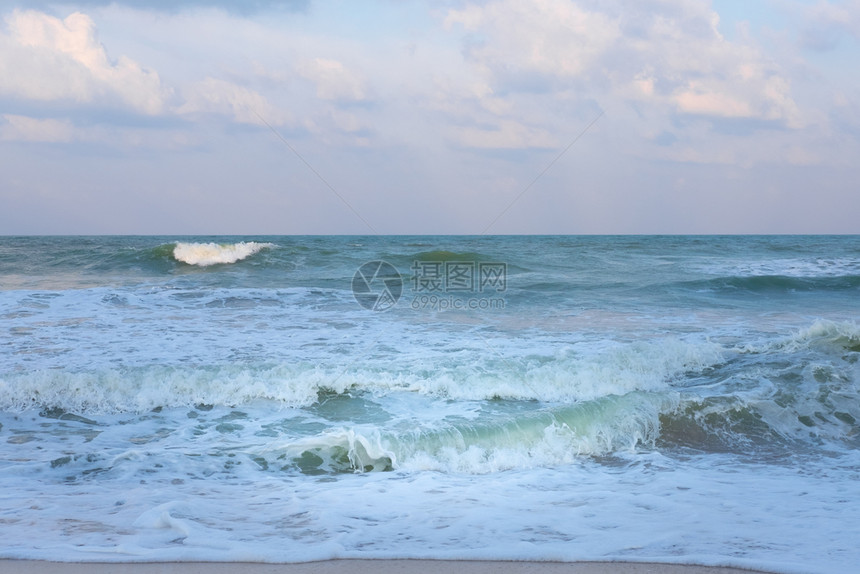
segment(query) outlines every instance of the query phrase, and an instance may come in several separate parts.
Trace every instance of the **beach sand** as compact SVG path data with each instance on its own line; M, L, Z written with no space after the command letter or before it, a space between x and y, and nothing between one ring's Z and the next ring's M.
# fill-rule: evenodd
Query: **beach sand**
M756 571L736 568L654 563L588 562L467 561L427 560L334 560L294 564L190 562L136 563L67 563L20 560L0 560L0 573L19 574L297 574L437 574L441 573L462 574L519 574L523 573L540 574L749 574Z

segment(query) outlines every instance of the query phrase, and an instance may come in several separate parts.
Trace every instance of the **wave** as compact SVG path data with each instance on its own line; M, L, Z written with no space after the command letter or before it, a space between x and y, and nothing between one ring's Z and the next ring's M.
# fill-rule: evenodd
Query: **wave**
M675 411L661 414L660 446L687 447L706 452L732 452L758 456L775 457L782 453L819 452L823 449L839 450L839 443L852 449L860 448L860 396L852 384L823 385L812 392L773 389L770 393L754 396L727 395L703 398L686 398Z
M93 415L126 412L141 413L160 408L189 407L198 404L221 405L242 405L258 400L272 401L288 407L306 406L316 402L320 389L332 389L339 392L347 390L345 384L337 385L337 379L312 367L303 369L284 366L266 366L254 368L235 366L185 368L181 367L152 366L136 368L95 370L87 372L70 372L59 370L39 370L0 379L0 406L3 410L18 411L35 408L46 409L59 409L65 412Z
M430 251L419 252L413 255L413 258L418 261L431 262L464 261L477 261L486 259L486 257L478 253L472 252L454 252L446 250L434 250Z
M680 283L682 287L693 289L729 293L735 292L750 293L808 291L837 291L856 290L860 289L860 275L829 276L813 277L800 277L781 275L761 275L759 276L728 276L704 280L691 281Z
M511 415L492 420L466 421L421 429L393 432L373 426L332 428L314 436L273 442L253 453L270 460L287 460L305 474L382 471L395 469L432 470L481 474L510 469L568 463L582 456L600 456L623 450L631 451L642 444L652 444L659 434L660 414L677 407L677 393L653 393L635 392L620 396L608 396L597 400Z
M289 407L305 407L316 403L320 392L366 392L381 396L403 392L455 401L509 400L566 403L594 400L610 395L622 395L635 391L665 391L673 381L722 361L721 346L707 342L694 344L668 338L658 343L632 343L582 356L572 351L556 356L529 356L516 359L462 352L444 362L436 362L423 355L356 368L331 366L325 367L310 363L204 366L153 366L97 369L77 372L55 369L39 370L0 376L0 409L18 411L30 408L57 408L78 413L144 412L159 407L191 406L199 403L226 406L247 404L257 400L270 401Z
M824 258L793 258L769 259L758 261L711 263L701 265L700 270L710 275L747 277L768 276L779 276L801 278L855 276L860 275L860 260L856 257L844 257Z
M822 451L860 448L860 391L857 387L857 352L853 352L842 365L805 364L786 372L781 362L777 372L765 373L760 364L754 373L746 374L730 363L710 374L708 389L682 389L644 390L551 406L532 403L521 404L509 412L483 412L473 418L450 417L431 423L413 423L385 427L365 424L328 428L314 436L272 442L255 455L288 462L292 468L309 474L395 470L427 470L484 474L510 469L566 464L583 457L615 456L640 449L692 450L703 453L735 453L755 461L778 460L804 453L818 457ZM755 389L733 389L732 376L764 378ZM730 378L725 387L713 381Z
M819 321L793 334L730 348L706 342L692 343L674 340L575 350L553 356L526 356L503 360L466 351L442 364L422 356L354 368L320 367L314 364L223 366L155 366L73 373L57 369L0 376L0 409L14 411L41 409L43 417L90 424L106 414L177 408L166 416L185 421L188 410L242 408L254 421L239 441L268 468L285 468L309 474L419 469L474 473L567 463L584 456L611 456L640 448L691 449L701 452L728 452L775 458L801 452L820 453L822 449L860 448L860 328L856 324ZM257 418L282 409L293 409L266 426ZM276 429L273 434L256 434L262 428Z
M265 249L274 247L273 243L243 242L231 244L201 243L176 243L172 253L173 257L178 261L191 265L202 266L209 266L219 264L231 264L249 257Z
M809 327L798 331L788 336L761 344L750 344L739 347L743 353L755 353L794 352L822 348L828 348L840 353L846 350L860 353L860 326L852 322L840 322L825 320L817 320Z
M709 378L723 382L710 385L704 395L694 389L684 397L678 411L664 415L662 440L667 444L682 445L709 451L772 451L774 447L802 444L815 451L825 444L840 444L860 448L860 326L849 322L817 321L811 326L785 337L759 344L747 344L738 348L736 357L714 371Z

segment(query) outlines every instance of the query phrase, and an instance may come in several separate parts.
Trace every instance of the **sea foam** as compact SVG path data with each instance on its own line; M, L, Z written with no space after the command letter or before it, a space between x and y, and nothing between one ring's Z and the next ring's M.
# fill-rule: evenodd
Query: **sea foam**
M149 364L119 368L107 366L76 370L45 368L0 375L0 409L18 411L34 408L58 408L71 412L89 414L132 412L142 413L157 407L190 406L199 403L234 406L262 400L286 407L305 407L317 401L319 392L366 392L378 397L406 392L437 399L462 401L513 400L571 403L627 394L636 391L667 391L673 380L688 372L697 372L722 360L720 346L705 342L696 344L664 339L659 344L634 343L591 355L566 354L556 357L533 357L529 360L501 362L492 357L468 354L437 362L434 369L421 369L428 357L406 355L385 370L377 365L361 367L334 363L324 367L311 360L286 359L282 363L249 365L235 364Z

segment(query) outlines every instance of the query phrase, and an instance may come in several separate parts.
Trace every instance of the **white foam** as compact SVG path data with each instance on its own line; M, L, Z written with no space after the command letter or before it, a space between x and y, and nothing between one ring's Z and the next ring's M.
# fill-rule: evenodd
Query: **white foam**
M186 243L178 242L175 247L173 253L175 260L192 265L205 266L220 264L231 264L251 256L264 249L274 247L273 243L242 242L231 244L201 243Z
M431 424L403 421L386 429L367 425L328 429L317 435L295 439L278 439L252 451L270 461L299 458L307 452L320 458L319 468L331 471L429 470L473 474L486 474L500 471L572 463L584 456L598 456L625 451L632 452L639 446L653 443L659 433L661 414L674 410L679 404L678 393L648 393L637 392L622 396L614 396L588 403L486 418L478 421L461 421L455 424L438 420Z
M357 472L368 470L388 470L396 463L396 454L385 445L378 429L372 428L367 429L337 428L327 430L322 434L289 441L276 441L256 450L262 455L296 458L307 452L325 456L330 459L322 461L328 470L348 470L344 468L333 468L338 462L331 459L343 454L347 457L351 468Z
M407 353L384 364L358 365L332 363L325 366L299 360L267 365L148 365L120 368L108 366L76 370L57 368L15 372L0 376L0 408L18 411L36 406L58 407L77 413L143 412L156 407L188 406L199 403L219 405L242 405L258 400L272 401L287 406L306 406L316 401L319 390L330 390L340 393L351 388L381 396L392 393L412 392L431 397L460 400L480 400L502 398L560 403L591 400L612 395L623 395L636 391L661 391L669 389L673 379L691 370L698 370L722 360L721 347L711 343L688 343L673 339L658 343L632 343L593 354L563 353L556 357L499 358L473 353L456 355ZM433 370L426 367L428 360L436 361Z
M313 369L299 370L285 366L251 369L233 366L192 369L154 366L145 368L121 370L108 369L75 373L56 370L42 370L0 378L0 409L18 411L36 407L58 407L70 412L92 414L124 412L145 412L157 407L189 406L200 403L232 406L244 404L257 400L267 400L286 406L304 406L314 402L321 387L335 387L334 378ZM343 391L345 387L341 386L336 390Z
M801 329L790 335L773 340L767 340L761 343L748 343L741 346L739 350L746 353L763 353L777 350L791 352L802 350L818 345L829 345L860 344L860 326L856 322L824 320L816 320L811 326Z
M379 388L393 387L459 400L476 400L500 398L554 402L584 401L611 395L621 395L640 390L663 390L668 388L672 380L688 371L696 371L722 361L723 351L722 346L708 342L688 342L673 338L667 338L659 342L618 344L602 344L582 351L572 348L563 350L549 357L533 354L517 357L523 350L506 353L502 341L493 341L489 347L498 350L499 355L487 353L487 347L480 343L475 345L475 352L458 357L449 355L434 365L431 377L380 378L375 384ZM420 372L427 369L420 364L427 359L417 358L408 372ZM514 341L513 345L523 345L523 341Z
M619 467L586 461L554 468L535 468L476 476L433 472L405 472L344 475L333 481L294 480L278 472L245 474L220 478L216 473L206 480L173 480L185 476L181 468L127 477L106 474L98 481L48 481L50 469L0 494L7 508L1 557L58 560L138 561L217 560L296 562L337 558L425 558L450 559L658 561L757 568L768 571L833 574L856 570L856 525L860 523L860 483L856 479L857 457L814 461L802 470L783 465L739 464L730 456L713 455L681 461L670 460L653 452L627 456Z
M860 363L852 359L848 349L855 352L860 348L860 328L856 323L819 320L806 328L784 337L755 344L744 345L738 350L743 354L762 354L768 356L772 368L759 367L735 374L736 381L748 380L747 389L742 392L734 390L734 403L721 405L711 404L709 408L721 414L730 410L750 408L774 431L785 437L805 441L812 439L835 441L854 440L857 430L855 421L860 420Z
M758 261L738 262L734 261L722 263L716 262L700 265L699 269L710 274L746 277L771 276L779 276L797 278L822 278L860 275L860 259L854 258L777 258Z
M827 344L854 343L855 345L860 344L860 326L852 322L839 322L824 320L818 320L808 328L800 330L782 343L788 347L794 348L805 346L819 342Z

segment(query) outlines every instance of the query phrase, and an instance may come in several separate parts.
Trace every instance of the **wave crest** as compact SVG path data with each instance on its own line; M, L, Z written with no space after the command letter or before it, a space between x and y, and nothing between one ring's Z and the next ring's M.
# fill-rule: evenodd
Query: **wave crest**
M186 243L180 242L176 244L173 250L173 256L176 260L190 265L205 266L220 264L231 264L249 257L264 249L274 247L273 243L243 242L231 244L201 243Z
M678 408L678 393L656 393L634 392L626 395L607 396L597 400L548 408L490 420L449 422L409 431L387 430L370 425L330 428L314 436L275 441L255 451L258 456L274 461L288 461L303 473L312 474L379 471L398 469L484 474L513 469L573 462L583 456L598 456L634 450L640 445L653 444L660 432L660 416Z

